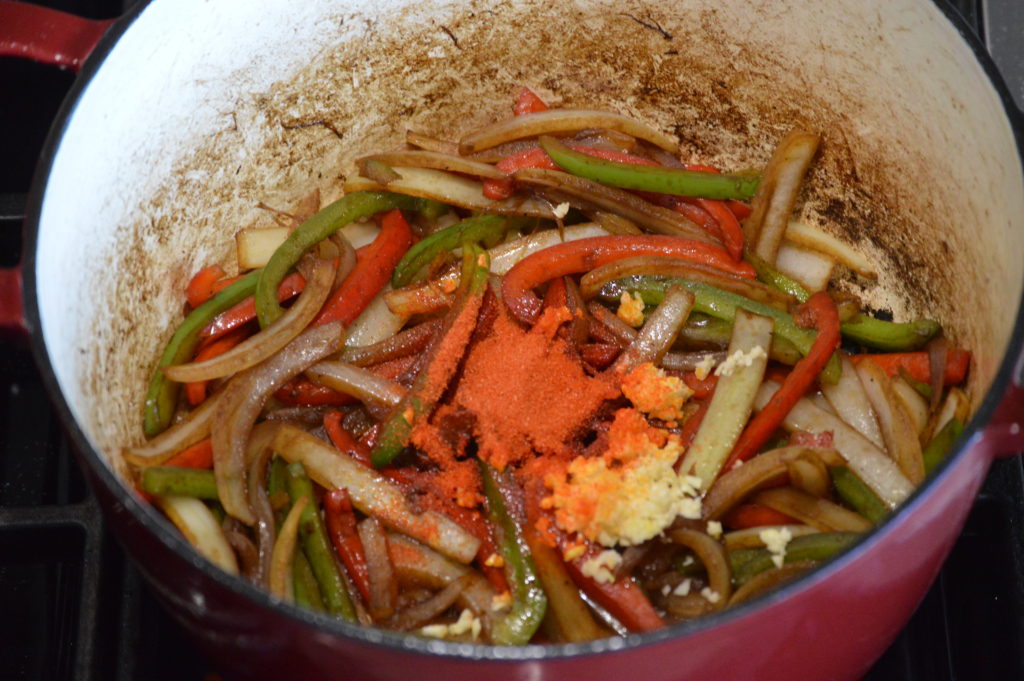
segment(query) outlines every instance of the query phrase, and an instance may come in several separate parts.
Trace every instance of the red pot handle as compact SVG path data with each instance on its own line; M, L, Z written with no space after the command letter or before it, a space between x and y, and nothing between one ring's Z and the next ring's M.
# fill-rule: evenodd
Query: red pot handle
M104 33L114 20L91 20L28 3L0 0L0 57L13 57L22 58L71 70L77 73ZM22 272L19 266L9 269L0 269L0 331L27 333L22 298Z
M1024 349L1022 349L1012 370L1008 387L990 423L984 428L983 439L993 456L1000 457L1024 453Z
M54 10L26 3L0 0L0 57L6 56L19 57L72 70L77 72L113 20L91 20Z

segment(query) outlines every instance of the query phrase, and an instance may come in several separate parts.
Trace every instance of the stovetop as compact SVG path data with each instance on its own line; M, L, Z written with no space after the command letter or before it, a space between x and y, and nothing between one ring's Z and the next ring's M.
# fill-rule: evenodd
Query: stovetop
M106 530L98 508L72 458L70 446L51 407L25 341L0 337L0 560L0 679L15 681L210 681L218 677L158 604ZM908 626L864 681L1004 681L1024 678L1024 468L1019 458L997 461L947 563ZM22 61L0 61L0 225L0 268L17 264L21 246L21 222L33 168L50 122L73 80L73 75ZM1024 104L1024 2L1020 0L960 0L953 3L986 42L1019 105ZM133 0L45 0L39 3L98 19L119 16Z

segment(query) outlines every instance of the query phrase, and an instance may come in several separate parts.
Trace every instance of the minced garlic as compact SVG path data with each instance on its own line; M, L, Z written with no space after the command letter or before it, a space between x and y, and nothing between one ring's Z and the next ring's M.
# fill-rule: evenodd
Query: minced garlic
M641 296L637 293L634 297L628 291L624 291L620 298L620 304L616 313L619 319L632 327L637 328L641 327L644 322L644 318L643 311L645 306Z
M692 580L688 578L678 584L672 592L675 596L685 596L690 593L691 585Z
M723 531L723 527L721 522L717 521L708 521L706 529L707 530L707 534L713 538L717 539L721 537Z
M622 557L618 552L611 550L606 550L586 561L581 565L581 571L584 576L589 577L602 584L609 584L615 581L615 577L613 571L622 563Z
M481 632L482 626L480 621L471 610L466 609L461 612L457 621L449 625L440 624L428 625L421 628L419 632L423 635L438 638L444 638L448 636L458 636L469 632L475 641Z
M650 362L645 362L638 365L622 379L622 392L637 409L655 418L670 422L682 418L682 405L694 392L678 377L670 376Z
M487 557L484 562L484 565L490 567L502 567L506 564L502 556L496 553L493 553Z
M499 612L509 608L512 603L512 596L509 591L505 591L492 597L491 606L491 610L495 612Z
M566 532L579 532L589 539L607 547L636 545L658 535L680 515L689 518L700 518L699 480L677 475L672 467L683 451L678 439L663 430L651 427L637 409L621 409L616 414L608 433L608 449L600 456L581 456L574 459L563 473L550 475L545 482L553 494L543 500L544 507L555 509L556 524Z
M715 366L715 359L713 355L707 355L695 366L694 373L697 379L702 381L705 380Z
M721 596L719 593L713 590L709 587L706 587L701 590L700 595L711 604L715 604L720 600Z
M717 366L714 372L716 376L728 376L735 372L738 368L751 366L757 358L767 358L767 354L764 348L760 346L755 346L747 352L738 350L727 357L723 363Z
M758 536L772 555L772 560L777 568L781 568L784 562L786 551L786 547L793 537L788 527L782 527L780 528L768 528L761 531Z
M555 217L559 219L563 219L568 213L570 208L570 204L568 202L564 202L557 205L552 211Z

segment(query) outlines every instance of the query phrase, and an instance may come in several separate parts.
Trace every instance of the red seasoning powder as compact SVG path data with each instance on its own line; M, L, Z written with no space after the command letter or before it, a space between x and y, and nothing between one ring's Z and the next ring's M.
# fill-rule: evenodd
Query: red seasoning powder
M523 461L535 453L567 457L575 456L579 450L573 444L602 403L621 394L615 380L587 376L578 360L570 356L565 342L548 333L527 331L512 320L503 304L489 334L474 345L467 357L463 374L452 399L453 404L475 415L474 433L479 449L479 456L499 469L504 469L509 463Z

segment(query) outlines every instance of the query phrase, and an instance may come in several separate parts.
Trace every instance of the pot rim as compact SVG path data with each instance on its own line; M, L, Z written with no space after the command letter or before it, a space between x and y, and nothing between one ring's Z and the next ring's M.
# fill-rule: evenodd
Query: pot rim
M994 381L948 457L893 514L842 554L821 564L803 577L733 608L651 632L598 640L582 644L527 645L522 647L469 644L421 638L353 624L274 599L269 593L242 579L227 574L199 555L157 510L127 490L82 431L60 389L43 337L36 287L37 237L45 190L59 147L84 92L102 67L111 50L153 0L142 0L112 25L86 61L56 117L39 158L30 191L23 229L24 310L34 357L51 400L84 463L131 514L167 548L182 556L221 588L282 616L331 634L392 651L478 662L512 662L538 660L561 660L602 653L633 650L691 636L749 616L822 583L871 550L923 504L930 490L946 480L957 462L982 444L985 428L1002 401L1018 358L1024 356L1024 295L1019 303L1012 333ZM1019 157L1024 164L1024 114L1017 108L1001 76L979 37L947 0L934 0L935 4L963 38L999 96L1013 132Z

